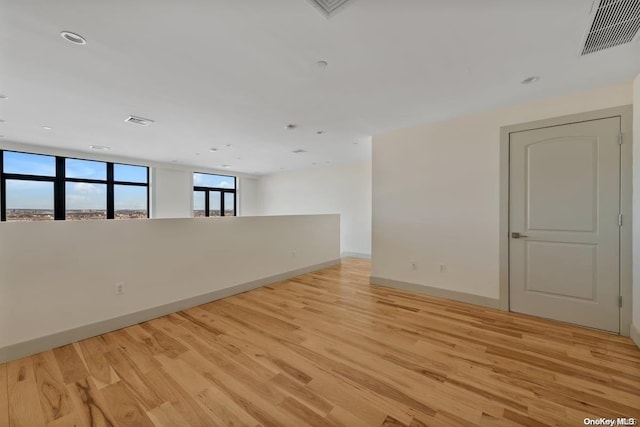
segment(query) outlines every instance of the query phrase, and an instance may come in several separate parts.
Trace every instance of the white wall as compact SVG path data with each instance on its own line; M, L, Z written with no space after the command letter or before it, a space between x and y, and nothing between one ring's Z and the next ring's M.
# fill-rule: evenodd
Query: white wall
M628 104L632 104L632 87L629 83L482 113L375 136L373 140L373 241L372 276L381 278L446 289L495 299L499 298L499 161L500 127L515 124ZM439 264L447 265L446 273L439 272ZM417 271L411 268L412 261L417 263Z
M253 178L240 178L238 191L239 195L238 212L239 216L256 216L260 215L260 212L258 204L258 180Z
M151 177L151 217L156 218L188 218L192 217L192 172L187 170L159 168L152 168Z
M633 154L633 255L633 297L632 330L631 335L640 348L640 73L635 79L633 83L633 98L634 102L633 121L633 141L634 145Z
M262 177L258 183L258 197L261 215L337 213L341 215L341 250L344 255L368 257L371 253L371 162L361 162L354 164L317 168L300 171L279 173Z
M19 343L215 291L339 259L339 221L336 215L313 216L225 218L214 221L206 219L160 219L144 220L14 223L0 223L0 359L4 348ZM115 295L114 286L119 281L125 282L125 294Z

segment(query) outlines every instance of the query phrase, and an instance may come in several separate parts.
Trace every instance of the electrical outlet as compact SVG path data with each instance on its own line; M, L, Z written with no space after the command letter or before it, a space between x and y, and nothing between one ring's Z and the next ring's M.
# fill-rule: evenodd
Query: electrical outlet
M447 271L447 266L444 264L440 264L440 272L443 273Z
M115 293L116 295L120 295L124 294L125 289L125 285L124 282L119 282L115 284Z
M418 267L417 268L417 264L416 262L412 262L411 265L412 270L416 271Z

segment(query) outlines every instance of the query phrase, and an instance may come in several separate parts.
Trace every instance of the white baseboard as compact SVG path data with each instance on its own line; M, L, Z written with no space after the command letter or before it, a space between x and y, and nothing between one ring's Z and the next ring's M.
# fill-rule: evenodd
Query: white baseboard
M49 335L6 346L0 349L0 363L4 363L81 340L116 330L189 308L231 296L294 277L340 264L342 260L338 259L271 276L193 297L110 319L86 325Z
M499 309L499 299L496 299L462 292L433 287L390 279L371 276L369 281L373 285L379 285L417 293L424 294L430 296L468 303L490 308Z
M636 325L632 323L630 326L630 337L635 344L640 348L640 326Z
M342 252L341 257L344 258L348 257L364 259L371 259L371 254L354 252Z

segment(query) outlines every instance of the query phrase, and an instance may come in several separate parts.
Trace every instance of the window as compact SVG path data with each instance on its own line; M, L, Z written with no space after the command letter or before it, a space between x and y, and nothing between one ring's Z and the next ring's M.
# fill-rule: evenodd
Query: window
M4 151L0 161L2 167L0 171L2 178L0 183L1 187L2 204L1 221L43 221L55 219L55 203L56 157L50 156Z
M236 201L236 178L231 176L218 175L198 173L193 173L194 191L194 217L237 216Z
M107 206L107 163L103 162L83 160L68 158L64 159L65 167L65 219L70 220L104 219L108 219Z
M148 218L149 211L148 208L149 201L148 192L148 167L119 164L114 164L114 219L123 219Z
M148 218L148 171L147 167L35 154L23 153L0 150L1 221L79 220L101 219Z

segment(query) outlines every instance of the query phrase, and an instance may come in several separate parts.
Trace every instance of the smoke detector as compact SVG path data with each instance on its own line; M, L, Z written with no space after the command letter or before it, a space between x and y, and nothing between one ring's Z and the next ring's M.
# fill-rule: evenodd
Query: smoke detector
M129 116L125 121L125 122L133 124L135 124L143 126L148 126L155 121L148 119L147 119L135 116Z
M356 0L307 0L307 2L328 19L344 9Z

